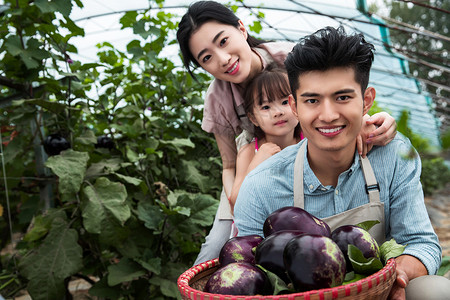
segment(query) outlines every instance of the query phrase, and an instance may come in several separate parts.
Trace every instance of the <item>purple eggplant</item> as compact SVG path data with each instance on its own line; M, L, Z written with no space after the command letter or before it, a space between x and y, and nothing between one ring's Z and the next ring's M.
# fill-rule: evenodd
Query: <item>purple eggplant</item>
M251 250L255 247L264 239L258 235L249 235L247 236L242 236L230 238L224 245L221 249L219 256L219 262L222 267L230 263L239 262L246 262L251 264L255 264L254 252Z
M303 231L304 233L321 235L329 237L331 233L330 228L324 221L318 218L301 208L288 206L279 209L271 213L266 219L263 226L263 232L265 237L266 237L275 232L283 230L296 230Z
M283 258L283 252L286 245L292 238L299 235L304 234L302 231L290 230L284 230L273 233L265 239L256 247L255 252L255 260L256 264L260 265L267 270L275 274L283 280L287 284L290 282L285 269Z
M212 274L206 283L204 289L205 292L216 294L237 295L267 295L272 294L272 288L267 276L261 269L253 265L246 263L231 263L220 268Z
M324 236L318 235L303 234L293 238L286 244L283 255L285 268L292 283L296 291L301 292L315 289L328 288L338 286L342 284L344 280L346 272L346 262L343 254L335 242L329 238Z
M347 272L351 271L353 270L352 266L348 257L348 245L351 244L357 247L362 253L364 257L368 259L374 257L380 259L380 252L379 247L375 239L371 235L370 233L362 228L355 225L345 225L337 228L331 233L331 238L339 247L343 253L346 259L347 265Z

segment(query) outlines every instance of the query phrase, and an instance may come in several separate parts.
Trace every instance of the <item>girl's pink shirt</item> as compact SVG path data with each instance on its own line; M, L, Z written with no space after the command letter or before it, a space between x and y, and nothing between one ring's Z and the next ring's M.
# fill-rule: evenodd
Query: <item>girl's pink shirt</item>
M243 105L244 101L242 96L243 90L236 84L221 80L215 79L210 85L206 94L202 124L202 129L207 132L224 135L233 136L239 135L243 129L249 129L241 120L238 115L236 107L241 106L241 111L243 111ZM275 61L280 66L284 67L284 61L288 54L292 49L295 44L288 42L269 42L264 43L253 49L261 58L264 69L270 62Z

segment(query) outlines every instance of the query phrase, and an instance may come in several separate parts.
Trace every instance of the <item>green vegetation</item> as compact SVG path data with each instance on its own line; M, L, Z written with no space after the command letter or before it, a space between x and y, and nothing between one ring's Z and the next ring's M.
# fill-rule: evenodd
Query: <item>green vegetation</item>
M90 291L91 295L109 299L163 299L179 297L176 282L177 277L192 265L216 212L221 186L221 160L213 137L201 130L203 96L211 79L200 72L194 82L183 69L162 55L165 48L175 42L172 38L176 29L175 16L161 10L157 13L129 11L119 20L123 28L131 28L135 36L123 53L107 42L98 46L98 63L83 64L69 57L78 50L69 41L74 37L82 37L85 33L69 17L73 4L82 7L82 0L36 0L32 2L21 0L5 0L0 9L0 110L2 165L0 192L0 245L2 249L12 242L10 232L23 234L14 251L4 253L1 258L0 293L6 298L12 298L20 289L26 289L34 299L71 299L67 292L68 281L72 278L99 279ZM44 152L43 142L50 134L58 134L70 144L70 148L50 157ZM164 3L160 0L150 0L149 5L159 7ZM256 21L252 28L261 28Z

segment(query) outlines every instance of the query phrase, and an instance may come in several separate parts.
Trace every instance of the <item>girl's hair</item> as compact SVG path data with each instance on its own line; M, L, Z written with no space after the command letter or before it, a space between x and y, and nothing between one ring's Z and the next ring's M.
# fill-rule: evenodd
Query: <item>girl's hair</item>
M260 106L266 99L269 103L288 97L291 93L286 70L280 67L275 63L271 63L260 73L254 78L252 80L246 88L243 96L244 98L244 109L249 116L252 116L254 111L255 105L257 102ZM255 126L254 135L259 139L263 138L265 134L259 126ZM294 137L300 137L301 130L300 124L298 124L294 131Z
M190 75L195 78L191 69L191 64L193 64L199 68L199 64L192 54L189 48L189 41L193 33L204 24L208 22L213 21L232 26L239 27L239 18L227 7L215 1L199 1L190 5L187 11L178 25L177 38L183 58L183 63ZM254 47L265 42L264 40L260 40L249 35L248 34L247 41L250 47Z

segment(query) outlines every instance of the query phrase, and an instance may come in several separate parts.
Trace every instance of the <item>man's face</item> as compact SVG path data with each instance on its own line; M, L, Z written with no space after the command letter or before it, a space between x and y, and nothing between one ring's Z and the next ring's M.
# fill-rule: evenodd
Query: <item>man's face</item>
M368 88L362 96L360 84L355 81L355 76L353 68L335 68L327 71L314 71L303 74L299 77L299 88L296 92L297 100L297 104L290 98L291 108L297 116L301 126L304 135L308 140L309 151L326 151L330 152L339 151L349 151L353 154L355 150L356 142L356 138L361 129L363 116L370 108L375 97L375 92L373 88Z

